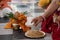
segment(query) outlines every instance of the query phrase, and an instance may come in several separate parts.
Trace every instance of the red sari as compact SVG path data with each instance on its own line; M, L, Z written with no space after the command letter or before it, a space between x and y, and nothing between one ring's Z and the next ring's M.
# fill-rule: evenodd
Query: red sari
M60 28L58 29L58 25L53 22L53 14L49 16L49 17L47 18L48 19L42 22L42 31L47 32L47 33L52 33L52 38L53 40L60 40ZM55 11L57 15L59 15L60 11ZM57 30L58 29L58 30Z

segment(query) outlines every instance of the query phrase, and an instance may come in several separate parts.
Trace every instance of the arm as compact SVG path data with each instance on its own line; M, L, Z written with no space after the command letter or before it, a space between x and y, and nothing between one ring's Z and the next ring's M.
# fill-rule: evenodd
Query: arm
M59 0L53 0L49 6L46 10L44 14L41 16L45 16L43 17L47 18L60 6L58 4Z

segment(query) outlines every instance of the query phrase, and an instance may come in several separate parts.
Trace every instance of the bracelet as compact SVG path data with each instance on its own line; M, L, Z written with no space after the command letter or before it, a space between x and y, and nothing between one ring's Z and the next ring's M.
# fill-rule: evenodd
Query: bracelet
M40 16L44 19L42 20L46 20L47 19L43 16Z

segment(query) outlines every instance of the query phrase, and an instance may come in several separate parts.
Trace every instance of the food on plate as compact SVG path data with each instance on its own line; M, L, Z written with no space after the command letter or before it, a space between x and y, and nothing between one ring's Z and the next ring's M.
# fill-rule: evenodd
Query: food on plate
M26 36L32 38L38 38L46 36L44 35L46 34L42 31L34 30L30 30L26 32L25 35Z

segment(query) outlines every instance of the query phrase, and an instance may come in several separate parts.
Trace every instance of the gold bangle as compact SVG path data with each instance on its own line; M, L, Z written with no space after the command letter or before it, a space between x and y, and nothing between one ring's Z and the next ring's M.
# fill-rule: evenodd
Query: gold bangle
M40 16L45 20L47 19L43 16Z

